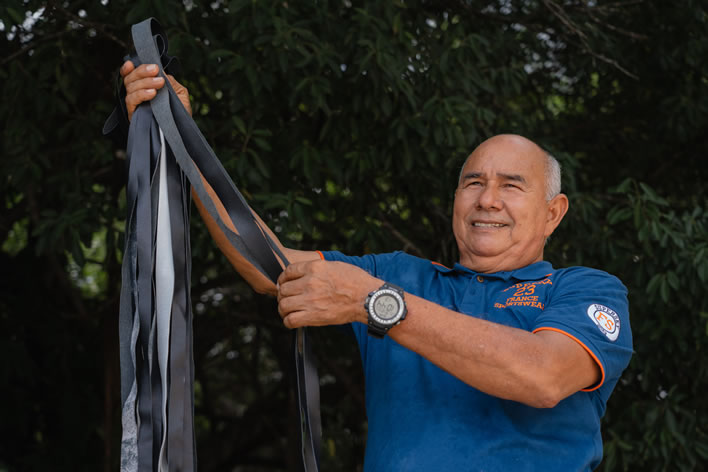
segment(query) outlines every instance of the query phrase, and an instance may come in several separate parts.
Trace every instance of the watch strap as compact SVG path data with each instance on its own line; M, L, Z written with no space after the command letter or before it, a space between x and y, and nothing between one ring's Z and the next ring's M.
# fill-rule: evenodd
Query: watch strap
M391 289L397 292L403 297L404 293L403 289L400 287L394 284L387 282L385 282L379 290L387 289Z
M368 327L367 330L367 334L371 336L379 339L383 339L387 332L390 327L381 327L377 326L372 323L371 319L369 319Z

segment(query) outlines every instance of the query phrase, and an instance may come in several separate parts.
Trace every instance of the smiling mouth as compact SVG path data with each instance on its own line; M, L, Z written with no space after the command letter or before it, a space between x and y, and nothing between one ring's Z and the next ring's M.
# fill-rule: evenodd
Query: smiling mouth
M475 227L486 228L497 228L506 226L506 224L498 223L491 223L475 222L471 225Z

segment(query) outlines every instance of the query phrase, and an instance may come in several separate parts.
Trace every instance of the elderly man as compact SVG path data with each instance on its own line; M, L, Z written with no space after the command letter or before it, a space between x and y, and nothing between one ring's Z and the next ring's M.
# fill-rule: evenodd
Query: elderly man
M366 471L517 471L521 470L582 471L594 469L602 458L600 422L608 398L632 354L632 343L625 286L606 272L582 267L555 269L543 259L545 241L559 225L568 208L568 198L560 192L560 169L557 162L532 141L516 135L499 135L484 141L467 159L460 174L453 211L453 228L461 260L451 268L399 252L351 258L338 252L313 252L282 249L291 262L275 286L235 251L217 225L202 211L213 237L232 264L257 291L278 296L280 314L286 327L348 325L358 341L365 373L368 434L365 463ZM141 101L149 100L162 83L152 81L156 71L126 63L123 68L129 114ZM173 85L188 107L187 92L174 81Z

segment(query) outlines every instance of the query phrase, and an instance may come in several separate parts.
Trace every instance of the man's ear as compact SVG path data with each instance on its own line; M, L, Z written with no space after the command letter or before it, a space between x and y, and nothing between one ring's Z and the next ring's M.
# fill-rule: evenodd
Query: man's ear
M561 193L556 196L548 202L545 233L545 237L549 237L558 226L565 215L569 207L569 201L566 195Z

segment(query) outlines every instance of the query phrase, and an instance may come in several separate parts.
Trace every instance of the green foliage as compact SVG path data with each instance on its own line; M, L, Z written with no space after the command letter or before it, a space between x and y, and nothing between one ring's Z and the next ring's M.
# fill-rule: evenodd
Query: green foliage
M457 260L449 216L458 169L467 154L486 137L507 131L527 135L552 151L564 165L564 187L571 200L571 211L547 247L547 257L557 266L584 264L619 275L629 289L636 354L610 401L604 423L605 455L602 470L702 470L708 462L707 374L708 308L704 289L708 275L708 226L705 155L708 119L706 9L702 2L458 1L383 2L379 1L268 2L256 0L143 2L70 0L62 3L27 0L0 8L0 147L0 344L2 384L0 470L114 470L118 464L119 424L117 353L117 309L124 216L124 154L99 134L113 103L114 76L130 43L129 25L155 15L168 31L171 53L180 56L198 124L247 198L288 246L360 253L401 249L448 264ZM272 301L253 294L219 255L197 217L192 230L198 449L201 470L295 470L294 400L290 386L289 334L279 326ZM321 363L324 427L323 470L356 470L361 467L365 435L362 381L356 348L325 329L315 339Z

